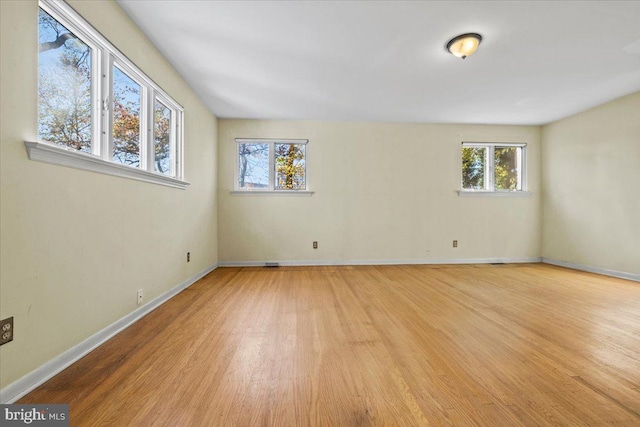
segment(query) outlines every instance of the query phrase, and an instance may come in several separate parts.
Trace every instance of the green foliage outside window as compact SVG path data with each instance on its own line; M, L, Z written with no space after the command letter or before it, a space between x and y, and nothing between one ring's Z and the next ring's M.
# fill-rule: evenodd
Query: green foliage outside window
M503 146L479 143L462 147L462 189L467 190L504 191L521 191L523 153L524 147L515 145Z
M462 152L462 171L463 189L467 189L480 190L484 189L485 181L486 148L468 147L463 147Z
M518 181L517 158L519 147L495 147L495 190L518 190Z

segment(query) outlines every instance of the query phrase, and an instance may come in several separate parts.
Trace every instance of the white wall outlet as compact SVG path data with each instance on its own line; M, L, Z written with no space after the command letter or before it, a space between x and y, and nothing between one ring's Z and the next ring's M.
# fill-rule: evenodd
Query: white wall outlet
M139 289L137 292L137 305L141 305L143 302L143 289Z

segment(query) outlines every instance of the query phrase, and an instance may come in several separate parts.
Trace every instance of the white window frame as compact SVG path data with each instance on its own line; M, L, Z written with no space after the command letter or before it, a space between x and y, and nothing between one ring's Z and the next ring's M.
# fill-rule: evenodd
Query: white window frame
M234 190L230 193L241 195L245 194L264 195L272 194L281 195L305 195L309 196L314 193L309 190L308 157L308 139L287 139L255 138L235 138L235 149L234 153L235 157ZM279 190L275 188L275 144L294 144L305 145L305 189L301 190L291 189ZM269 166L268 189L239 188L239 148L241 144L267 144L269 147Z
M29 159L163 185L176 188L186 189L190 184L184 180L183 142L184 138L184 109L123 54L68 5L61 0L39 0L39 6L91 48L92 74L92 139L91 154L74 150L48 141L25 141ZM113 69L114 65L141 86L140 127L140 167L126 165L113 160ZM171 154L171 165L170 174L163 174L155 171L155 122L155 102L156 98L171 110L170 150Z
M462 148L485 148L485 161L484 188L479 190L462 188L462 175L460 182L461 188L458 192L460 196L481 196L485 195L494 196L526 196L530 194L527 189L526 175L526 143L510 143L496 142L492 143L482 142L462 142ZM495 189L495 148L512 147L521 148L521 156L516 160L520 163L517 166L519 172L518 175L520 190L505 190Z

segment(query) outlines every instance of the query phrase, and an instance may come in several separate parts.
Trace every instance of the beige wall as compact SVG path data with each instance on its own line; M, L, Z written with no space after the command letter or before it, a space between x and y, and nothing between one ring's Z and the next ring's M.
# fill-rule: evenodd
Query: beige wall
M23 140L37 140L37 1L4 1L0 2L1 26L1 223L0 317L15 317L15 340L0 347L0 387L4 387L113 322L136 309L136 290L143 287L146 302L217 262L216 173L217 121L186 84L114 2L69 2L72 6L168 93L184 106L185 112L185 176L192 184L187 191L28 160ZM186 263L186 251L191 251L193 261Z
M508 259L535 258L540 256L540 127L325 122L233 120L220 119L219 124L219 259L221 263L279 261L346 262L363 261L406 261L503 258ZM233 195L235 159L235 141L236 137L251 138L308 138L308 171L311 190L316 193L310 197ZM461 141L527 142L529 197L459 197L456 191L460 188ZM460 241L457 250L452 247L453 239ZM320 242L317 250L312 249L313 240Z
M542 255L550 259L640 275L640 96L639 92L550 124L543 127L543 202L544 210Z

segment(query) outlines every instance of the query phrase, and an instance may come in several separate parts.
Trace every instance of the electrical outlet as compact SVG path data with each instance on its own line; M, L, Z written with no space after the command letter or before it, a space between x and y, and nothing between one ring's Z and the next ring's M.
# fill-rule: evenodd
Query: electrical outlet
M14 334L13 317L11 317L0 321L0 346L13 340Z
M187 252L187 262L190 262L190 252Z
M317 249L318 247L318 243L317 241L313 241L313 249Z
M137 305L141 305L143 302L143 289L139 289L137 292Z
M458 247L458 242L457 240L453 240L453 247L456 248Z

